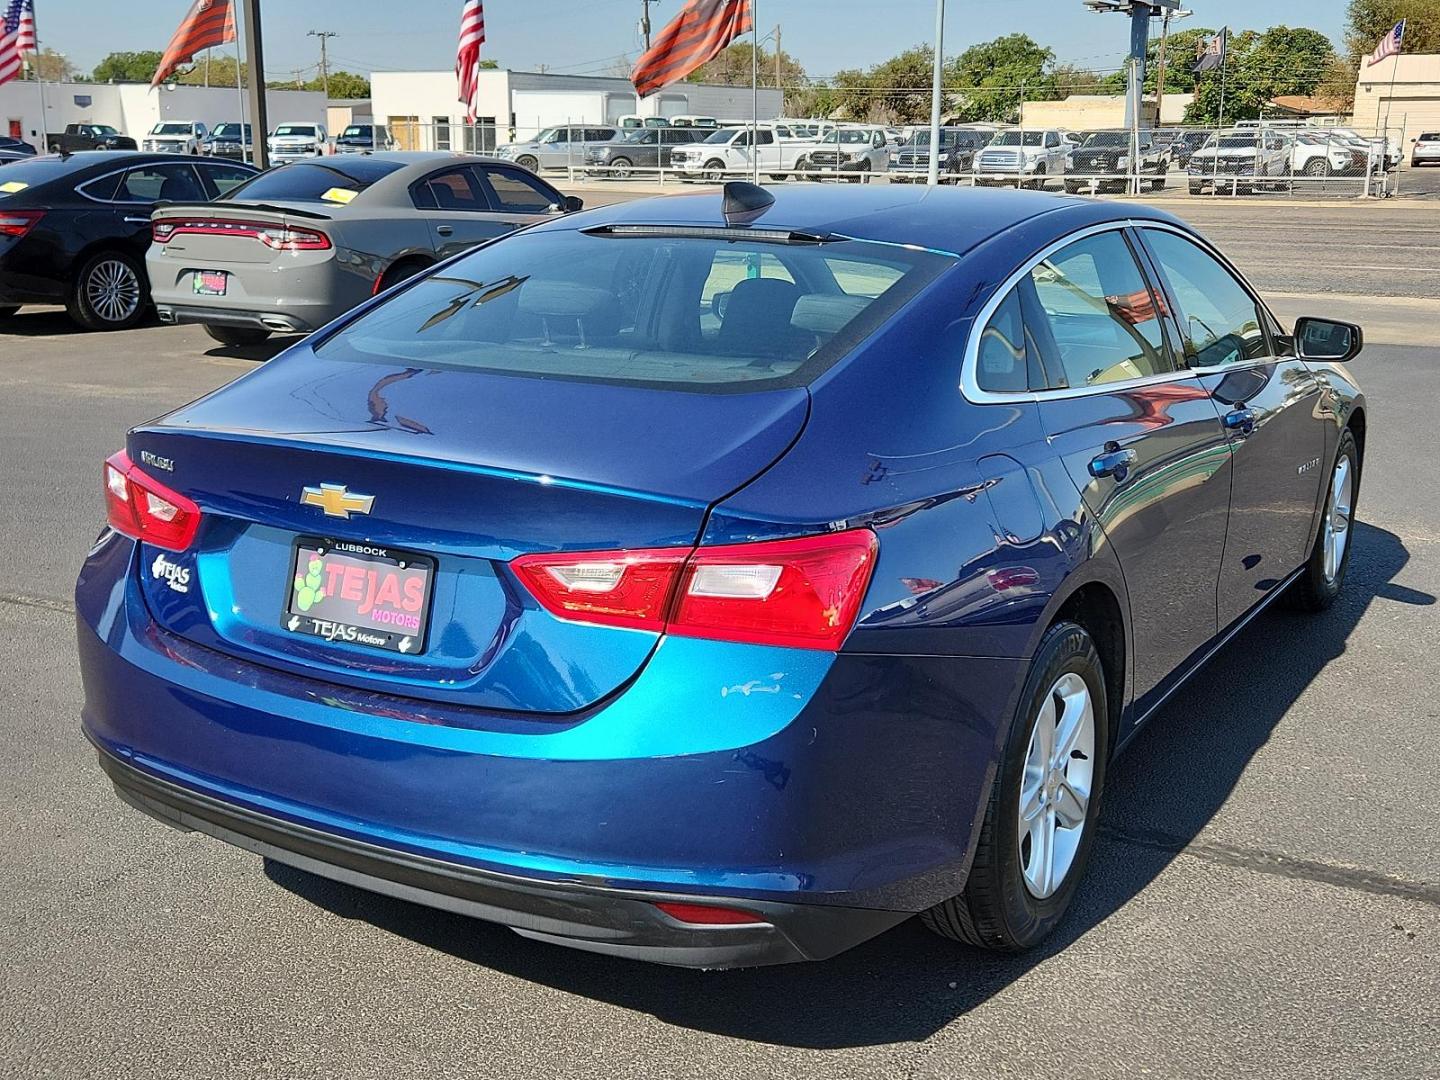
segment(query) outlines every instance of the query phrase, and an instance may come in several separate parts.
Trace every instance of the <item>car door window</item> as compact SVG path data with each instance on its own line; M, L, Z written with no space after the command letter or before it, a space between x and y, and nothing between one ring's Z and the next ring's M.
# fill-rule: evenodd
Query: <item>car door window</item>
M193 169L189 164L176 163L140 167L127 171L114 197L117 202L147 204L162 200L169 201L209 201Z
M489 211L491 207L485 194L474 181L469 168L461 166L434 173L411 186L412 198L417 208L468 212Z
M1236 279L1227 268L1197 244L1172 232L1146 228L1143 233L1175 300L1186 362L1193 367L1214 367L1263 357L1270 353L1257 301Z
M527 174L515 170L499 168L476 168L483 183L489 190L491 200L496 210L511 213L548 213L559 201L559 197L541 181Z
M1009 292L980 333L977 353L976 384L981 390L994 393L1021 393L1046 386L1047 381L1042 365L1041 348L1035 340L1024 314L1026 294L1033 303L1033 283L1027 278Z
M204 162L197 165L203 180L213 191L208 193L211 198L222 196L255 174L250 171L232 166L208 162Z
M1076 388L1165 374L1176 370L1162 327L1163 304L1147 283L1123 235L1114 229L1081 239L1056 251L1034 267L1029 275L1044 325L1035 328L1043 343L1048 345L1067 386Z

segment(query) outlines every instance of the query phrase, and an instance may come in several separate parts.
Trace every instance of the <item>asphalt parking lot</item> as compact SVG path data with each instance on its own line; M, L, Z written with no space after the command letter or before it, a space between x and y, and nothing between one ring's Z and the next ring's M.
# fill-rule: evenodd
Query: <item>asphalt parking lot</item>
M154 823L114 799L79 731L70 592L78 565L101 523L100 463L129 427L242 375L264 356L218 347L196 328L151 326L107 337L77 333L57 310L25 310L0 337L0 442L8 468L0 525L10 556L0 562L0 794L7 843L0 845L0 1075L32 1077L468 1076L1113 1077L1124 1076L1435 1077L1440 1065L1440 846L1436 837L1436 762L1440 760L1436 599L1440 592L1440 446L1433 406L1440 394L1440 234L1433 200L1293 205L1167 201L1230 252L1284 315L1331 312L1366 324L1368 348L1353 366L1371 401L1370 435L1348 591L1323 617L1276 610L1258 619L1154 719L1112 774L1095 862L1058 937L1034 956L1000 958L948 945L911 922L827 964L703 974L581 954L521 939L508 931L338 885Z

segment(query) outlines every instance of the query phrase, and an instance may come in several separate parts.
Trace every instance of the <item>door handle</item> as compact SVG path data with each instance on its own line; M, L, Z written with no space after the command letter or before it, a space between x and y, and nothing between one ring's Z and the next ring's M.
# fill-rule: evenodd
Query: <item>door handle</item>
M453 230L452 226L446 225L439 225L437 228L437 233L442 236L450 236L453 234Z
M1225 427L1231 431L1237 431L1245 436L1253 433L1257 416L1256 412L1253 408L1239 407L1224 415L1222 419Z
M149 225L152 220L148 217L127 216L123 219L125 223L132 224L138 224Z
M1117 482L1124 482L1130 468L1137 459L1137 452L1133 449L1121 449L1112 443L1107 445L1106 451L1092 459L1088 467L1091 475L1098 478L1112 475Z

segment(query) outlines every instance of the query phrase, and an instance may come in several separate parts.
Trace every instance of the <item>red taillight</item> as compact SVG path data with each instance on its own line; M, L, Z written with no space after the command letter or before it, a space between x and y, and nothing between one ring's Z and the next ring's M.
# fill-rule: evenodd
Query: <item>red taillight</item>
M184 234L217 236L256 239L272 249L289 251L306 250L327 250L331 248L331 242L327 234L318 230L294 226L228 219L161 219L152 222L152 239L159 244L168 243L174 236Z
M45 216L45 211L39 210L5 210L0 212L0 236L19 238L24 236Z
M868 528L810 537L725 546L527 555L511 564L544 607L560 618L720 640L829 650L837 649L854 624L873 569L878 540Z
M194 540L202 514L194 502L159 483L135 466L123 450L106 459L104 467L104 485L109 525L118 532L173 551L186 550Z
M672 918L678 921L694 925L766 925L769 921L754 913L740 909L678 902L654 902L654 906Z

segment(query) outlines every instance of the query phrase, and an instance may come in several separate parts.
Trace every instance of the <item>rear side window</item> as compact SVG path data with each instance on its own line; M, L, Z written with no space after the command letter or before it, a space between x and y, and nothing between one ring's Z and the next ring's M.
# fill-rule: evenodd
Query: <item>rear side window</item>
M330 202L347 201L345 196L336 197L335 192L361 192L380 179L402 167L402 163L358 155L344 155L357 161L332 164L306 162L284 165L259 174L248 182L232 190L226 198L242 198L248 201L271 201Z
M316 351L330 358L425 367L475 369L535 377L576 379L704 392L742 391L804 384L850 350L953 261L947 256L851 241L799 246L659 231L631 236L556 229L520 234L483 247L390 298L321 343Z
M1144 236L1177 303L1183 346L1189 366L1212 367L1262 357L1270 353L1256 301L1225 266L1198 245L1174 233L1146 228Z
M459 166L429 175L411 186L412 200L417 208L477 212L492 209L469 167Z
M484 185L488 187L494 208L499 211L513 213L545 213L562 201L562 197L529 174L498 168L478 168L477 171Z
M134 168L125 174L114 197L117 202L138 203L152 203L160 200L171 201L208 201L209 197L202 187L192 167L188 164L162 165Z
M218 195L224 195L248 180L255 174L249 170L212 162L201 162L196 166Z

